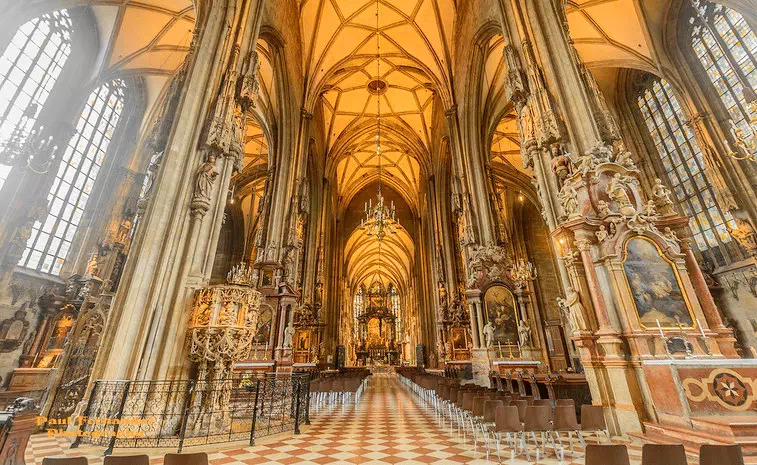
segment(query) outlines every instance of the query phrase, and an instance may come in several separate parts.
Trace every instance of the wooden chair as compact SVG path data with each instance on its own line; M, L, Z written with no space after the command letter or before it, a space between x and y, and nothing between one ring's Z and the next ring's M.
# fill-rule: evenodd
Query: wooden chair
M206 453L179 454L175 454L171 453L164 456L164 461L163 465L208 465L208 457Z
M642 456L641 465L687 465L686 454L683 445L679 444L644 444L642 448Z
M144 455L117 456L106 456L104 459L103 465L149 465L149 456L142 454Z
M744 461L741 446L736 444L732 445L709 445L705 444L700 447L700 465L744 465Z
M525 422L526 411L528 406L528 402L525 400L516 400L512 402L513 406L517 407L518 410L521 423Z
M512 450L513 454L517 454L517 444L515 440L517 436L523 449L525 449L525 442L523 436L523 425L520 420L520 416L517 407L513 406L498 406L495 412L495 422L490 431L494 440L495 440L498 459L501 463L500 442L504 433Z
M581 410L581 431L585 433L588 432L593 432L597 434L597 442L599 442L599 433L602 432L607 436L608 442L612 442L608 431L602 406L588 405L582 405Z
M630 465L627 449L625 445L595 445L591 444L586 446L585 465Z
M42 460L42 465L88 465L88 459L85 457L47 457Z
M553 429L551 422L552 411L550 407L543 405L536 406L532 405L527 407L523 430L526 435L530 435L534 441L536 449L536 461L539 462L539 442L535 433L539 433L541 437L542 448L546 447L546 439L548 438L552 444L555 456L559 458L556 444L552 435ZM527 459L530 461L530 454L526 448Z
M558 442L562 445L559 435L560 432L567 432L570 443L570 451L572 456L574 452L573 445L573 433L576 433L584 449L586 446L585 442L581 433L581 427L577 420L575 408L571 405L558 405L555 410L554 423L553 428Z

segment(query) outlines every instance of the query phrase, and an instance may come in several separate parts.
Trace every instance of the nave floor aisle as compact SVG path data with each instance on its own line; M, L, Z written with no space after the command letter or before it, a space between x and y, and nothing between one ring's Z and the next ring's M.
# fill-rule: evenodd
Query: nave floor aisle
M471 436L465 444L455 431L439 424L433 411L427 407L402 384L396 375L376 374L371 377L367 389L357 406L330 407L311 412L312 426L304 428L300 436L289 435L260 439L255 447L241 447L230 444L188 449L184 452L207 451L212 465L228 465L279 464L288 465L311 464L400 464L404 465L425 464L497 464L496 455L492 455L487 463L483 446L479 444L478 451L474 454ZM68 450L66 442L38 435L33 438L26 452L27 465L41 464L43 457L53 455L88 455L91 464L102 464L102 448L84 447L77 450ZM558 462L551 453L538 463L549 465L564 464L583 464L582 455L578 450L572 459L566 450L565 462ZM524 465L528 463L523 456L510 462L509 450L503 450L503 464ZM162 453L146 451L151 457L152 464L162 464ZM640 457L640 448L631 446L629 450L636 465ZM116 454L126 454L133 451L123 450Z

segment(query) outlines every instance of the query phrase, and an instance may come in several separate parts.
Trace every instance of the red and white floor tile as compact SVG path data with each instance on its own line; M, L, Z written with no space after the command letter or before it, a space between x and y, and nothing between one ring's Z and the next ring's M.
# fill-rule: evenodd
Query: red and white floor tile
M186 448L184 452L206 451L212 465L298 464L379 464L495 464L499 461L494 453L487 459L481 443L475 451L470 435L464 439L457 431L438 421L434 412L405 387L395 375L375 374L371 379L358 405L338 406L311 411L312 425L303 429L300 435L283 435L260 439L254 447L232 443L201 447ZM68 450L68 441L64 439L53 439L41 434L32 437L26 452L27 465L40 464L45 456L88 456L90 464L101 464L103 448L87 446ZM558 461L551 451L538 462L549 465L583 464L583 454L578 447L572 457L566 449L564 461ZM163 454L174 450L117 450L114 455L145 453L151 456L151 464L161 464ZM533 454L529 463L524 454L513 459L506 446L502 451L503 464L524 465L535 461ZM640 460L640 445L633 444L628 447L634 465Z

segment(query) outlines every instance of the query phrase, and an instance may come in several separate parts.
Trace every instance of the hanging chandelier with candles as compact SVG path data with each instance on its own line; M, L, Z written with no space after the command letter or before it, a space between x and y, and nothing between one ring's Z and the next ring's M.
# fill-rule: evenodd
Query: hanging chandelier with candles
M376 154L378 158L378 174L377 203L373 204L371 198L364 206L365 219L361 219L361 228L366 231L367 235L375 236L380 242L389 234L396 234L397 230L401 226L397 217L394 202L386 203L382 194L381 135L381 95L388 86L381 78L380 66L381 62L380 47L379 14L379 0L376 1L376 27L377 49L377 77L369 83L369 91L377 96L377 117Z

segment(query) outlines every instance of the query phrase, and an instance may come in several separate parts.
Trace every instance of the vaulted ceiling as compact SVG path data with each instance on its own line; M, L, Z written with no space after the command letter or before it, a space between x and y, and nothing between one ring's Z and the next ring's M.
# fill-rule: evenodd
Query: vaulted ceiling
M450 102L451 51L455 8L454 0L302 0L300 4L302 42L305 46L303 57L306 86L306 104L313 108L320 105L324 116L324 135L341 194L356 193L353 182L363 179L362 186L377 175L378 161L375 155L375 127L380 110L382 131L382 144L388 149L382 156L381 164L388 167L387 174L396 175L394 187L411 203L417 196L419 170L428 165L431 142L431 118L436 100Z
M190 46L195 19L192 0L92 0L90 4L94 13L98 20L102 34L111 34L102 38L104 44L108 44L105 66L109 69L148 74L171 74L180 66Z
M368 236L361 228L356 228L348 238L345 248L345 255L347 285L354 293L361 284L369 286L372 281L379 280L386 285L393 283L398 286L400 292L406 291L413 269L414 245L409 233L403 228L398 229L396 234L389 234L383 241L379 242L372 236Z
M648 35L638 0L567 0L567 15L571 36L581 57L589 67L614 66L637 67L647 68L655 66L650 46L647 39Z

